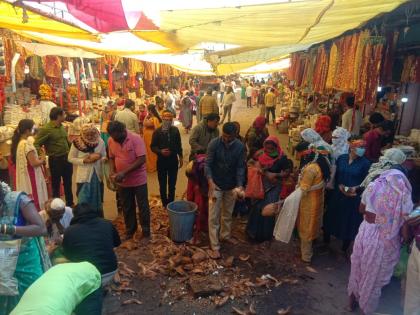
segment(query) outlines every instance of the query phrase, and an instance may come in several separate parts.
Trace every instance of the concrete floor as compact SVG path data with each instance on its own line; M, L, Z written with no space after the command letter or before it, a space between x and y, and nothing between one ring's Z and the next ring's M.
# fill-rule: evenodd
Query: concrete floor
M237 92L237 100L234 104L232 110L232 121L238 121L241 126L241 135L245 135L246 132L260 112L260 109L255 107L251 108L246 108L246 101L240 99L240 96ZM187 179L185 175L185 168L188 162L188 157L190 153L189 136L182 127L176 122L181 134L182 145L184 152L184 166L179 170L176 191L176 198L180 199L186 190L187 186ZM117 214L116 202L115 197L115 193L105 188L104 201L104 212L106 218L112 220L116 218ZM148 182L149 196L159 195L159 186L156 172L152 173L148 173ZM287 135L278 133L271 124L268 129L270 133L278 136L283 149L285 150L287 143ZM197 122L194 116L194 126Z

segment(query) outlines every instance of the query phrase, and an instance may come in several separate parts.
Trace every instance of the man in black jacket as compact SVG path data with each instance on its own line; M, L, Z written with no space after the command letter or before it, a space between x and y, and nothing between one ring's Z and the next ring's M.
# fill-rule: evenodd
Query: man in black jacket
M173 113L166 109L162 114L162 126L155 130L152 137L151 150L158 155L157 165L158 177L160 189L160 193L163 207L166 207L168 203L174 201L176 183L177 179L178 167L181 168L183 164L183 158L181 138L178 128L173 126Z

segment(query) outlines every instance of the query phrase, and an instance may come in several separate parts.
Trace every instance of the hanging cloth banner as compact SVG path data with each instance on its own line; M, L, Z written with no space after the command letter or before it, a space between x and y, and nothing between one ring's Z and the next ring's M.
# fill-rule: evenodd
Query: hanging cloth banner
M87 87L87 82L86 73L85 69L84 62L83 58L80 58L81 62L80 75L81 85L82 83L83 87Z
M88 66L89 74L91 81L94 82L94 77L91 64L92 63L88 62Z
M15 93L16 91L16 65L20 57L20 54L16 52L12 60L11 69L12 88L12 92Z
M71 61L68 62L68 67L70 74L70 82L68 83L72 84L76 84L76 79L74 69L73 62Z

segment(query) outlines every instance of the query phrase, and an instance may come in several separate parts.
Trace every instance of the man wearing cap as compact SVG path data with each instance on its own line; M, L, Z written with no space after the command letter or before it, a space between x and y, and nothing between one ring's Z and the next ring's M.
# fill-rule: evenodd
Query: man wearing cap
M172 125L173 121L173 115L171 111L165 110L162 115L162 126L155 130L152 137L151 148L154 153L158 155L157 166L158 177L162 204L165 208L169 202L174 201L176 184L177 179L178 167L181 168L183 164L183 158L181 138L178 128Z
M65 229L68 228L73 217L73 213L71 208L66 206L63 200L59 198L49 199L45 204L45 210L40 211L39 214L47 226L48 236L53 240L64 233Z
M140 212L140 221L143 237L150 237L150 211L148 199L147 179L146 164L146 150L144 141L139 135L128 131L123 123L116 121L111 121L107 129L111 138L108 140L108 144L110 165L110 179L119 186L119 194L123 207L123 211L126 230L126 239L131 239L137 231L136 199Z

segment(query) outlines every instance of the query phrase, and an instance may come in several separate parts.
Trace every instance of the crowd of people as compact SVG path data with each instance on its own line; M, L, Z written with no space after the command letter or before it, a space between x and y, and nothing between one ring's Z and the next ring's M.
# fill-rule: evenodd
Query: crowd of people
M102 285L93 285L77 303L76 314L101 314L102 286L111 280L117 269L117 258L113 249L121 244L120 236L111 223L103 218L104 182L109 183L116 192L117 205L124 218L126 234L122 240L132 240L141 226L141 238L151 238L149 196L147 183L148 173L157 171L161 199L163 208L175 200L178 173L184 162L181 134L174 122L179 109L179 120L189 136L190 153L186 170L188 181L186 198L199 206L192 243L200 243L208 235L210 248L208 256L219 260L223 243L237 244L237 240L231 236L234 211L247 218L246 235L255 242L271 241L273 237L288 242L295 227L299 238L302 262L310 264L316 252L313 245L322 234L324 243L329 244L332 236L341 241L343 254L351 259L351 269L348 287L351 311L358 305L364 314L372 314L378 305L382 287L388 283L399 260L401 246L414 240L407 273L418 276L420 257L420 220L413 210L419 206L419 173L404 166L406 155L398 149L390 148L387 138L393 131L393 125L377 115L371 115L370 129L361 135L361 116L351 96L345 100L347 108L341 118L326 114L319 117L314 129L308 128L301 132L301 141L296 148L298 164L282 148L278 137L268 131L269 118L275 119L275 109L279 100L275 89L269 87L266 92L254 96L251 82L245 90L248 108L259 104L263 109L242 137L239 123L231 121L231 109L236 100L234 87L221 81L219 100L210 88L205 95L197 96L195 91L185 90L178 102L169 89L150 99L136 111L134 102L127 98L123 102L123 110L110 101L102 115L100 131L91 123L82 123L79 134L70 140L64 127L65 113L60 107L51 108L50 121L39 130L35 130L33 120L21 120L13 137L11 153L12 177L11 188L2 182L0 189L0 240L20 240L17 263L10 276L18 282L5 286L14 294L7 294L0 289L0 314L10 314L26 291L38 278L47 277L52 264L90 262L101 275ZM415 314L420 308L418 296L419 280L414 276L408 280L405 306L406 314ZM75 206L72 188L73 166L77 166L75 175L77 202ZM198 123L193 127L194 113ZM65 201L59 199L64 191Z

